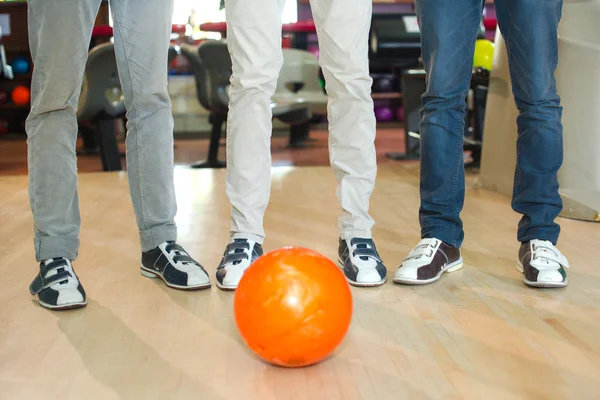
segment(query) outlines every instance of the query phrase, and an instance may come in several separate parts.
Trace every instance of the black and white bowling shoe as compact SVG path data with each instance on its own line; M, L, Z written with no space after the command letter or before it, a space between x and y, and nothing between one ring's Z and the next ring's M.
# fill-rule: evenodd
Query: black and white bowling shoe
M353 238L348 240L340 239L338 249L339 263L342 268L348 283L354 286L364 287L379 286L384 284L387 279L387 270L382 261L377 251L374 243L372 239L364 238Z
M64 258L51 258L40 263L40 271L31 284L29 288L31 295L38 295L38 301L40 305L48 309L55 310L63 310L83 307L87 305L86 294L77 276L74 271L71 261Z
M184 248L172 241L163 243L154 249L146 252L142 252L141 274L146 277L151 278L159 278L163 280L168 287L184 290L193 290L209 288L211 285L209 276L205 269L186 252Z
M543 288L555 288L566 287L568 283L567 275L565 268L569 268L569 264L567 259L551 242L535 239L521 244L519 251L517 265L517 269L524 274L524 283L529 286Z
M217 287L223 290L235 290L237 287L246 269L257 259L263 255L263 251L262 246L254 241L245 239L234 239L226 248L223 256L216 273L216 283Z
M432 238L425 238L420 241L404 260L397 270L393 279L394 283L413 285L420 285L432 283L440 279L444 273L456 271L463 267L463 260L460 249L455 247L450 246L438 239Z

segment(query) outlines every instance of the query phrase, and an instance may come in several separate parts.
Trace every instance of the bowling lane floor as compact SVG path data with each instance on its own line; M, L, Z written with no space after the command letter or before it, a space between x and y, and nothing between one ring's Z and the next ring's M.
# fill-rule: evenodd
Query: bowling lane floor
M125 173L80 173L79 188L82 215L81 250L75 267L89 295L87 309L57 313L41 309L27 291L37 269L32 250L32 225L25 176L0 177L0 399L260 399L309 400L396 399L596 399L600 388L600 267L597 256L600 239L600 225L561 219L563 232L559 247L570 258L569 287L563 290L536 290L525 287L515 265L517 216L511 209L508 198L477 188L476 178L471 176L463 215L466 233L463 250L465 269L443 277L437 284L419 287L396 286L390 281L396 268L418 240L418 168L413 165L382 166L371 204L372 214L377 223L374 234L380 252L389 269L390 280L381 288L352 288L355 309L350 332L332 357L319 365L303 369L282 369L266 365L249 352L237 334L232 314L233 294L217 290L185 292L168 289L160 281L143 278L139 272L140 256L136 227ZM265 220L268 250L288 245L306 246L336 259L338 206L333 175L328 167L281 168L274 168L271 201ZM175 174L179 208L177 219L180 241L213 275L228 238L229 207L225 192L225 171L193 170L177 167Z

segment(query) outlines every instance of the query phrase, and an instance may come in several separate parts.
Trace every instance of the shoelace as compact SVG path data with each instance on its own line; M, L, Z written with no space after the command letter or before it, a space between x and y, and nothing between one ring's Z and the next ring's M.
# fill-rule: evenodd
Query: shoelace
M423 257L427 257L428 258L433 257L434 253L435 246L437 245L437 241L434 239L422 239L412 251L408 255L405 260L406 261L415 259L419 259Z
M171 255L174 263L179 263L185 265L189 264L198 265L198 263L192 258L189 255L181 246L173 242L171 242L165 247L165 251Z
M547 241L536 240L532 242L532 261L539 259L545 261L549 264L552 262L556 263L566 268L569 268L568 261L562 254L551 242Z

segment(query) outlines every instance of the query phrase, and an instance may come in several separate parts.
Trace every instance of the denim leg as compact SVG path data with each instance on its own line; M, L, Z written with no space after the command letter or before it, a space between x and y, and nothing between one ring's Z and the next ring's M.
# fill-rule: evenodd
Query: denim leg
M421 113L420 135L421 159L421 182L420 186L421 202L419 213L423 238L437 238L452 246L460 247L464 237L460 215L464 202L465 185L464 181L463 140L466 110L466 102L471 76L474 47L481 19L483 5L480 0L416 0L416 9L421 30L423 59L427 76L427 89L422 98L423 106Z
M517 161L512 206L515 211L523 215L518 228L518 240L522 242L534 239L548 240L556 245L561 228L554 221L562 209L562 201L558 191L559 187L557 173L562 163L563 155L562 126L561 122L562 112L554 75L558 60L558 34L557 29L562 13L562 0L498 0L495 4L499 25L506 42L514 97L519 113L517 120L518 131L517 148Z

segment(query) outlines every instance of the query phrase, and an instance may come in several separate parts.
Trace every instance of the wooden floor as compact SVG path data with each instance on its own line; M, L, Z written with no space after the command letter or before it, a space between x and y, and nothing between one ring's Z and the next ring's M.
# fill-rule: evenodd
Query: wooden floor
M517 215L512 212L507 198L476 188L469 188L463 217L467 234L464 248L465 268L428 287L402 287L389 282L381 288L353 289L355 312L349 335L331 359L317 366L297 370L281 369L263 364L248 351L237 334L232 317L233 294L214 289L193 293L169 290L157 280L149 280L139 275L139 248L125 174L80 174L80 195L83 222L81 254L75 265L89 295L88 308L71 312L53 313L40 308L26 290L37 269L32 253L32 227L25 176L0 177L0 380L0 399L257 399L312 400L393 399L595 399L600 391L600 267L597 256L600 239L600 225L561 219L563 231L560 247L571 261L570 286L563 290L533 290L525 287L515 267ZM336 220L339 210L335 196L334 177L327 167L285 168L274 168L272 201L266 217L267 250L287 245L312 247L332 258L336 256ZM224 192L225 171L193 171L179 166L176 171L179 212L180 241L213 275L227 239L229 206ZM372 214L377 222L374 234L390 275L419 238L418 219L418 171L413 164L381 168L372 202Z

